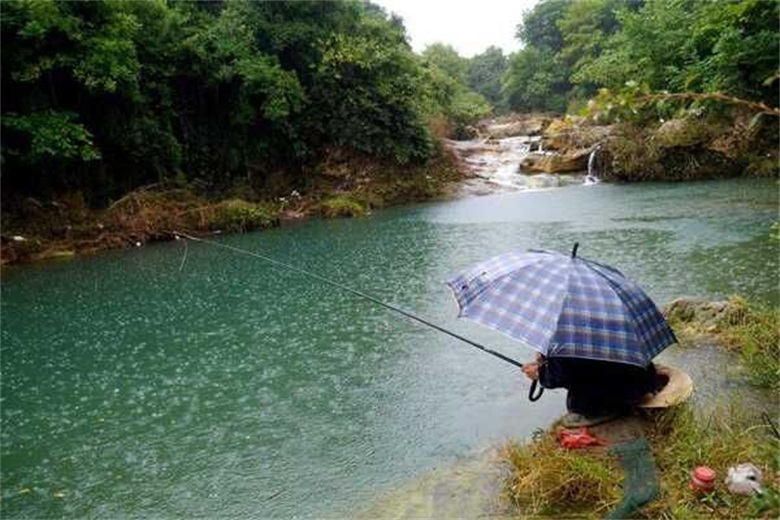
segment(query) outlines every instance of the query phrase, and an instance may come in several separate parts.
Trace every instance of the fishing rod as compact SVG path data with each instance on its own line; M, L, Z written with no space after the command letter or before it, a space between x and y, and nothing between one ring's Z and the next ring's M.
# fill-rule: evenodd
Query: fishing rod
M515 366L522 368L523 364L498 352L432 322L413 313L391 304L385 302L377 298L329 279L322 276L258 253L219 242L196 237L179 231L174 231L173 234L190 240L221 248L260 259L274 265L317 280L350 293L361 298L403 315L413 320L446 334Z

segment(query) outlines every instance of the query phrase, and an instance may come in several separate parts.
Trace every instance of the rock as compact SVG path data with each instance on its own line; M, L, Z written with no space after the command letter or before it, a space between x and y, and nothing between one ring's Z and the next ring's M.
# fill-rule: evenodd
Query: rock
M547 116L541 116L531 115L529 116L524 116L518 119L506 122L492 122L483 123L484 131L490 138L498 139L522 135L533 136L541 135L546 128L551 123L552 119Z
M588 148L605 141L615 133L615 125L601 126L582 126L567 119L559 119L554 121L548 126L543 135L543 145L545 149L567 151L565 150Z
M480 136L479 129L472 125L468 125L459 130L456 137L459 140L466 140L475 139Z
M556 173L580 171L586 171L590 149L577 149L562 155L558 154L532 153L525 157L520 165L520 171L527 173L539 172L550 173Z
M726 301L709 301L701 299L682 297L674 300L663 307L662 312L667 319L679 321L685 323L695 322L706 330L715 330L721 326L738 321L745 312L745 305L738 299Z

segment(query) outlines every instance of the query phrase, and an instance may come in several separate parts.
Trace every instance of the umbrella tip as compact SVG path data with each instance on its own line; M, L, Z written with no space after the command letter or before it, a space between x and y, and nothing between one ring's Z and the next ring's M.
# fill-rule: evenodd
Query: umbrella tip
M577 251L579 246L579 242L575 242L575 243L572 250L571 257L574 258L576 257Z

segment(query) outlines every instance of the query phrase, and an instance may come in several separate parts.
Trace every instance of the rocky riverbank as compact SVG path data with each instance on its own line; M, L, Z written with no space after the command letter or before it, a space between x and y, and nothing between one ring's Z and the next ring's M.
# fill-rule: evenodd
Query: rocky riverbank
M743 176L779 176L780 152L777 145L778 117L772 114L757 114L736 110L727 114L706 115L693 109L669 120L662 119L641 123L627 121L604 123L597 117L553 116L546 114L515 115L481 122L471 129L476 138L470 143L478 143L483 149L514 139L528 143L527 151L511 173L527 175L550 174L591 174L606 181L674 181ZM467 150L467 155L480 147L461 144L451 146ZM470 164L475 175L481 175L480 164Z
M88 208L81 193L64 193L50 200L4 200L0 241L0 265L87 254L107 249L139 246L151 241L172 239L174 230L197 234L256 230L312 217L334 218L365 215L372 209L437 198L487 194L502 191L546 189L601 180L614 181L685 180L745 175L777 177L780 154L777 145L778 117L767 113L754 116L742 111L726 117L700 117L695 114L643 126L628 122L603 124L595 117L558 117L548 114L516 114L480 122L468 130L475 137L467 141L444 141L439 154L427 164L400 166L336 151L326 158L305 189L270 189L260 193L240 189L218 194L201 192L196 186L155 185L140 188L100 210Z

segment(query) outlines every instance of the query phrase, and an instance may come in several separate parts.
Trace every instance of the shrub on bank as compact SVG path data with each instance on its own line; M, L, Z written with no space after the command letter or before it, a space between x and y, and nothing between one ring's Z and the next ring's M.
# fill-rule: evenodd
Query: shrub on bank
M365 217L368 213L368 208L361 202L349 195L338 195L324 200L320 205L320 211L323 217L328 218L351 217Z
M267 203L253 203L238 199L232 199L220 203L205 210L210 214L208 220L208 229L232 232L244 232L272 227L278 222L277 208Z

